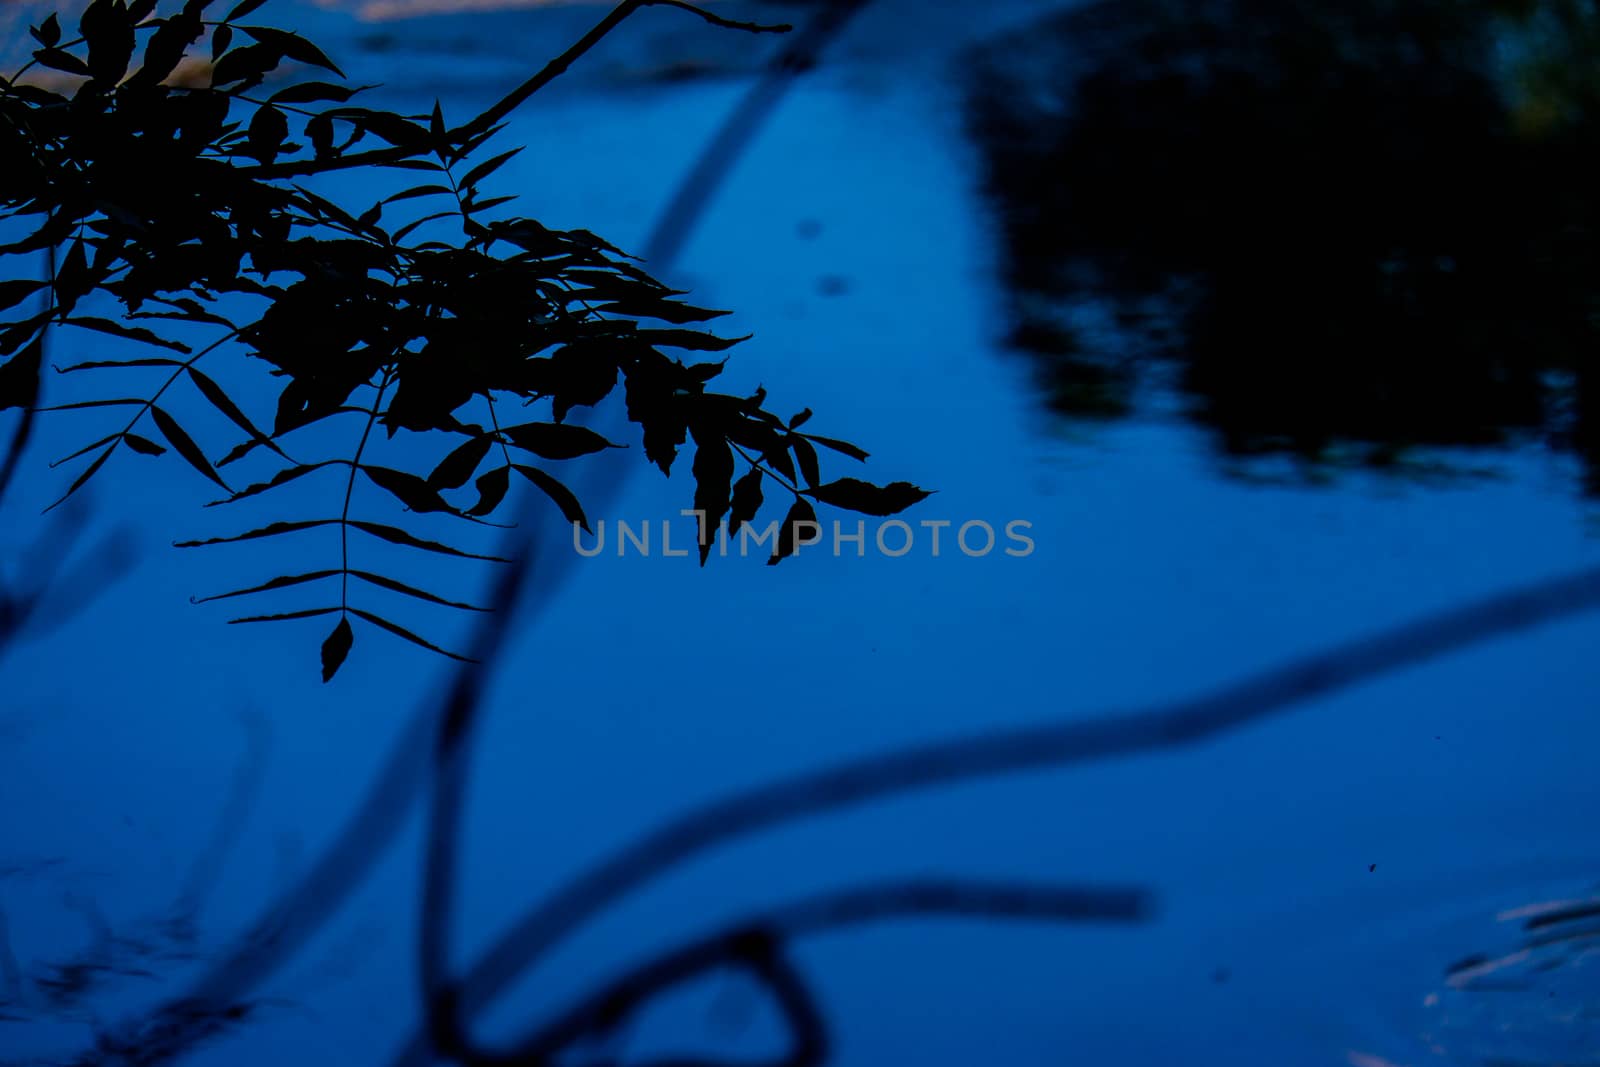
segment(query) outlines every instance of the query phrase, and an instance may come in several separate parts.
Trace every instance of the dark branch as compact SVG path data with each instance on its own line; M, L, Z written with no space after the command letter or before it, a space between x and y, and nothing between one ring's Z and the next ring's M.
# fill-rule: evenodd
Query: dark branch
M1214 739L1321 697L1486 641L1600 607L1600 569L1591 569L1481 600L1304 659L1195 698L1139 712L1080 719L925 744L828 768L736 794L680 817L617 852L534 907L473 965L458 987L461 1007L470 1014L484 1009L556 943L615 901L691 858L751 835L891 796L958 783L1185 747ZM397 1062L411 1067L426 1060L422 1043L414 1040Z
M623 0L578 41L493 105L464 125L413 145L371 150L322 161L307 160L240 168L240 174L258 178L286 178L354 167L398 162L459 145L487 132L524 102L564 73L626 19L646 6L664 6L689 11L716 25L756 33L785 33L792 28L787 25L766 25L728 20L680 0Z
M652 999L677 985L722 968L750 967L795 939L869 923L926 917L947 917L1044 922L1139 922L1149 915L1148 895L1138 889L1032 886L951 881L914 881L862 887L813 897L742 920L639 965L561 1014L508 1055L473 1054L462 1059L479 1067L530 1067L548 1062L580 1041L598 1036Z

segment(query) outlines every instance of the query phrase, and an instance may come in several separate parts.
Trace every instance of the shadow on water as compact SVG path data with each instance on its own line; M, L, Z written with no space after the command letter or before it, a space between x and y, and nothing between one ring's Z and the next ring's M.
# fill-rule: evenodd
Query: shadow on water
M1287 457L1312 470L1351 462L1394 469L1443 448L1496 448L1539 442L1582 459L1588 493L1600 492L1600 391L1595 208L1599 14L1588 0L1340 0L1220 0L1199 4L1137 0L1079 8L985 47L978 55L969 108L1001 234L1004 277L1016 325L1009 343L1035 356L1049 405L1071 417L1120 418L1174 394L1227 457Z

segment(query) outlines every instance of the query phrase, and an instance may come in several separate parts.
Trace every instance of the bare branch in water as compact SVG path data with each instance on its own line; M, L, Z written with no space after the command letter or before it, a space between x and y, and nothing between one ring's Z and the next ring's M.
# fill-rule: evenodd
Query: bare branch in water
M270 737L270 723L259 711L240 712L239 718L246 735L245 751L233 779L227 800L218 816L210 839L197 856L174 903L167 925L170 935L181 941L192 941L206 902L220 877L230 852L260 792L265 776Z
M1485 641L1600 608L1600 569L1590 569L1486 598L1303 659L1194 698L1141 711L1077 719L920 745L838 765L739 793L686 814L620 850L537 905L477 959L457 987L458 1003L466 1013L479 1013L559 941L613 902L689 859L753 834L904 793L1000 776L1057 769L1086 762L1176 749L1211 741L1322 697ZM418 1035L397 1062L410 1067L427 1061L426 1039Z
M1063 923L1090 922L1141 923L1151 910L1148 895L1139 889L1030 886L1018 884L923 880L859 887L809 898L726 925L723 929L638 965L554 1018L511 1053L497 1056L475 1051L459 1057L472 1064L545 1064L582 1041L591 1040L620 1025L629 1014L672 987L720 969L751 969L762 957L778 953L795 939L869 923L930 917ZM791 1054L808 1046L806 1022L788 1013L793 1043ZM752 974L770 988L766 975L753 970ZM448 1010L448 1002L433 1005L435 1011ZM810 1029L820 1038L820 1022Z

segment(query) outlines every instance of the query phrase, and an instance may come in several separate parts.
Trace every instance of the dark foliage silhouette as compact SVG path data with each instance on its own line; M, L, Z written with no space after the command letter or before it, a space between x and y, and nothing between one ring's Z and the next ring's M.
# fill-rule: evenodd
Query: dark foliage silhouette
M302 586L324 591L298 609L239 616L237 623L337 617L321 648L323 679L331 679L354 645L353 618L445 656L457 655L363 605L361 590L376 588L438 606L471 611L475 606L359 565L363 537L440 555L491 558L358 513L356 486L369 483L412 514L441 513L478 524L499 512L514 480L530 482L572 523L588 527L582 504L549 467L618 445L567 416L623 390L628 418L640 428L645 459L666 474L692 438L702 564L725 516L732 529L755 518L764 479L793 497L790 522L811 516L810 499L870 514L893 514L927 495L906 482L880 487L851 477L822 481L817 448L865 461L857 445L804 430L809 410L784 420L767 409L764 389L748 397L708 391L724 364L666 353L722 353L737 343L699 325L725 313L687 304L623 253L587 230L559 231L499 211L514 197L489 195L486 182L521 149L484 154L502 119L636 9L655 4L682 9L717 24L757 32L787 28L736 23L672 0L624 2L580 42L491 108L461 126L448 126L441 111L410 116L358 106L361 92L316 45L294 32L247 22L262 0L244 0L219 20L207 19L208 0L162 15L153 0L93 0L68 41L54 15L31 31L39 46L18 76L0 81L0 154L15 162L0 180L0 212L32 226L0 256L63 250L47 278L4 281L0 301L8 309L45 290L53 297L46 309L0 322L0 406L34 408L46 334L54 326L96 331L161 353L84 361L59 370L105 375L109 393L43 410L128 410L128 420L61 461L83 461L63 500L89 481L122 448L142 457L172 452L226 493L217 504L244 500L294 484L326 501L320 513L183 544L188 547L337 530L337 556L297 543L322 565L202 598L229 599ZM356 167L402 171L420 181L352 210L291 179ZM253 356L279 381L273 418L261 429L231 376L211 372L219 353ZM183 423L182 390L230 421L245 438L214 462ZM401 432L427 438L430 459L416 468L414 448L379 463L376 448ZM271 475L240 486L230 467L260 452L275 457ZM190 49L206 38L211 62L205 78L177 74ZM30 68L51 68L75 82L70 93L26 81ZM282 67L336 79L269 82ZM126 388L130 371L154 374L149 391ZM293 459L304 443L328 458ZM784 538L769 562L789 553ZM327 429L349 416L351 429Z
M1172 366L1194 414L1227 453L1396 465L1433 446L1485 446L1538 438L1583 456L1600 488L1600 415L1596 408L1596 177L1594 68L1597 13L1583 0L1460 3L1447 0L1219 0L1191 5L1142 0L1076 10L999 44L978 66L970 107L1006 244L1005 270L1020 322L1013 343L1036 354L1052 404L1073 416L1118 416L1136 408ZM1108 306L1116 315L1088 320L1074 312Z

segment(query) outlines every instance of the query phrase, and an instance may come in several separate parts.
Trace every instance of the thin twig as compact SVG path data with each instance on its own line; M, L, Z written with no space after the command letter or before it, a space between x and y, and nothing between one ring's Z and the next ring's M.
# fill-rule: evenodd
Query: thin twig
M362 458L369 440L371 431L380 413L383 396L394 375L394 371L385 371L378 387L350 466L339 522L341 559L340 576L341 583L340 600L341 619L348 616L348 580L350 574L348 548L349 516L354 487Z
M623 0L577 42L493 105L462 126L409 146L370 150L327 160L303 160L240 168L240 173L255 178L287 178L361 166L393 163L464 143L488 131L528 99L568 70L572 64L593 48L623 21L644 7L655 6L673 7L693 13L715 25L756 33L786 33L793 27L786 25L765 25L727 20L681 0Z
M797 76L813 68L822 51L871 0L827 0L823 9L768 67L755 86L750 89L701 152L662 213L642 254L645 261L652 264L674 260L735 162L779 104Z

